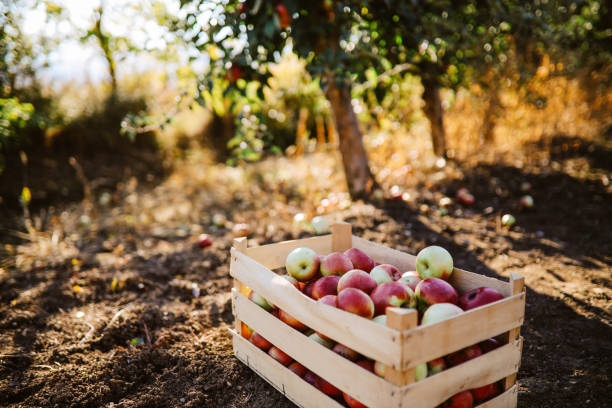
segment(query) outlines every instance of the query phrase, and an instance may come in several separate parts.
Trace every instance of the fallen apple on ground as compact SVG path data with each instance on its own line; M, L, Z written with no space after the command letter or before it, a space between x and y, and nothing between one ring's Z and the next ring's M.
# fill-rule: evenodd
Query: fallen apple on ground
M425 310L432 305L439 303L449 303L456 304L459 299L459 295L455 288L444 280L437 278L427 278L418 283L415 292L419 310L424 313Z
M341 292L342 290L350 287L362 290L369 295L377 286L377 282L366 272L362 270L357 269L353 269L345 274L339 279L337 287L337 292Z
M370 272L370 276L376 281L378 285L385 283L399 280L401 276L400 272L398 268L392 265L388 264L381 264L375 266Z
M320 269L322 276L337 275L342 275L349 271L353 269L353 265L348 256L343 253L338 252L334 252L324 257L321 262Z
M504 297L500 292L492 288L484 287L480 287L471 290L466 293L459 299L458 304L465 311L497 301L503 299Z
M272 345L268 351L268 354L280 363L285 366L288 366L293 360L292 358L277 347Z
M369 273L375 265L375 263L372 258L368 256L365 252L362 251L357 248L351 248L344 252L351 261L353 265L353 268L357 269L362 270Z
M513 226L516 222L516 220L514 216L510 214L504 214L501 219L501 221L502 225L509 228Z
M317 216L312 219L311 224L312 227L315 233L315 234L319 235L328 233L330 228L328 222L326 218L322 216Z
M445 249L439 246L428 246L420 251L417 255L416 262L416 268L421 279L432 278L438 278L446 280L452 275L453 269L453 259L449 252Z
M319 271L320 261L319 257L313 249L301 247L303 248L297 248L290 252L286 259L285 267L288 273L297 280L303 282L309 281L315 277Z
M387 282L381 284L375 288L371 295L371 298L375 307L375 315L381 315L385 313L387 307L415 307L416 305L414 294L410 288L406 284L399 282Z
M353 288L346 288L337 295L337 302L338 308L358 315L370 319L373 317L375 308L372 300L366 293L361 290Z
M205 248L212 245L212 238L207 234L200 234L198 238L198 244L200 248Z

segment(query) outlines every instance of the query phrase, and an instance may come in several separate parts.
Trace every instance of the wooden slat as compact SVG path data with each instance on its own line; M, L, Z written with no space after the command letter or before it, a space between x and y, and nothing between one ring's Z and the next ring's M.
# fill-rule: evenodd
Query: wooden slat
M400 368L401 354L401 345L400 332L378 324L356 315L317 302L299 292L292 284L241 252L232 249L232 256L230 272L233 277L238 279L271 302L288 313L307 326L345 345L370 358L396 368Z
M516 371L521 357L522 338L474 359L407 386L402 388L402 399L406 401L418 401L418 407L435 407L452 396L464 390L480 387L497 381Z
M233 336L234 352L237 358L254 371L296 405L303 408L343 408L343 406L331 398L321 392L252 344L240 336L240 334L230 330Z
M493 337L521 325L524 319L525 303L525 294L521 293L493 303L476 308L449 319L433 324L421 326L403 333L404 341L408 342L409 346L403 349L403 367L408 368L416 365L450 353L479 342L488 338Z
M392 328L397 330L404 331L416 327L418 323L418 312L413 309L391 308L392 307L386 309L387 325ZM385 370L385 379L390 382L398 386L403 386L414 382L415 378L415 367L411 367L406 369L396 369L392 367L387 367ZM403 345L405 347L411 347L406 341Z
M518 385L515 385L496 397L475 407L476 408L517 408Z
M234 303L234 309L238 317L269 341L289 355L295 360L343 391L370 407L389 407L391 403L392 392L396 387L383 379L353 363L290 327L232 289L232 299Z
M363 251L377 262L391 264L399 268L401 272L412 270L416 270L416 257L414 256L385 246L356 236L353 236L352 242L353 246Z
M246 251L248 245L246 237L240 237L233 240L233 246L237 251L244 252ZM240 294L242 291L242 283L237 279L233 279L233 286ZM234 327L237 333L241 333L242 328L241 325L242 322L239 319L235 318L234 323Z
M520 275L511 272L509 287L513 294L518 294L524 292L525 286L524 278ZM504 389L508 389L516 383L517 373L513 373L504 380ZM520 326L509 330L508 335L508 342L512 342L517 339L520 335Z
M352 228L350 224L342 222L343 223L336 223L331 226L332 238L332 252L344 252L352 247Z
M458 290L461 295L471 290L480 287L489 287L497 290L506 297L511 296L512 292L508 283L504 281L479 274L455 268L454 268L453 273L449 279L449 283Z
M286 256L293 250L300 247L307 247L313 250L320 255L326 255L331 253L331 234L297 240L293 240L272 244L249 248L245 252L248 256L270 269L276 269L285 266Z

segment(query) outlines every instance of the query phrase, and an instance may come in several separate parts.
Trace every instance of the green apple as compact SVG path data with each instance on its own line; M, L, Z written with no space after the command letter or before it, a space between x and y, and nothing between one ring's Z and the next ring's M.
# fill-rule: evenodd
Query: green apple
M421 279L432 278L438 278L446 280L450 277L453 271L453 259L449 252L445 249L439 246L428 246L419 252L416 259L416 268Z

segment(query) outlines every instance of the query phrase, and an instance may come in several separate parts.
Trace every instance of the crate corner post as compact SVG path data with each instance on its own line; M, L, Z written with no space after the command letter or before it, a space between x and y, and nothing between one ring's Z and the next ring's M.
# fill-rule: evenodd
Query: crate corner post
M246 236L239 238L235 238L233 241L233 250L238 251L244 253L248 245ZM233 277L233 288L239 293L243 293L243 285L241 281ZM237 317L234 312L234 329L238 334L242 333L242 323ZM236 260L235 256L232 253L230 267L230 272L233 267Z
M512 296L517 295L525 291L525 280L523 276L515 273L511 273L509 279L509 285ZM518 367L516 372L508 376L504 380L504 390L508 390L516 384L517 380ZM520 338L520 326L509 330L507 337L508 343L512 343Z
M343 252L353 247L352 240L352 228L351 224L344 222L338 222L331 225L332 241L332 252Z
M386 310L387 326L398 331L398 335L397 339L402 345L397 361L397 367L389 366L385 368L385 379L397 387L403 387L415 382L415 366L404 368L403 348L405 344L403 336L403 332L416 327L418 323L418 312L414 309L388 307ZM401 400L402 396L398 394L398 398ZM401 401L398 401L398 406L401 406Z

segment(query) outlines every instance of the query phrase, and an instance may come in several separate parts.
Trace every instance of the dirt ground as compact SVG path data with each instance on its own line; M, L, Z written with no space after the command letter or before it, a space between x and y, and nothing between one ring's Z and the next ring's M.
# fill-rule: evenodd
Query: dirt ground
M85 203L64 204L47 210L39 220L45 232L19 237L4 231L5 257L0 270L0 406L39 407L291 407L291 403L232 356L231 338L226 329L232 325L228 252L233 238L230 228L213 226L213 214L222 213L232 222L249 222L251 245L290 239L297 233L290 220L300 209L313 214L320 206L330 219L350 221L356 234L414 254L425 245L436 244L449 248L458 267L494 277L506 277L513 271L525 276L528 289L522 364L519 375L519 405L525 407L609 407L612 390L612 188L612 149L608 141L592 142L560 137L547 146L524 146L530 160L457 163L438 169L419 170L415 165L401 187L411 195L408 200L382 200L372 203L350 203L323 181L339 179L332 157L314 155L305 159L308 172L298 173L289 159L275 159L252 170L208 168L192 164L152 183L133 178L106 190L96 190L96 197ZM454 204L442 211L437 202L445 195L453 197L459 187L467 187L477 198L473 207ZM518 210L521 182L529 182L536 206L527 212ZM214 246L200 250L194 238L202 231L214 236ZM518 225L507 231L498 221L505 211L515 214ZM315 192L299 184L318 179ZM290 184L285 172L300 178ZM107 191L110 202L100 199Z

